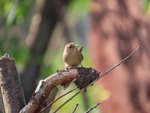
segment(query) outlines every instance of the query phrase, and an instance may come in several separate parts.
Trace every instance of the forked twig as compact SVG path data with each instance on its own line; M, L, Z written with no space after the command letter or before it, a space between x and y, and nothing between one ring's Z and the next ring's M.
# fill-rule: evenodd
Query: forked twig
M140 45L138 45L138 47L132 52L130 54L120 61L115 65L110 68L103 74L98 78L100 78L107 74L115 68L117 67L126 60L134 54L140 47Z
M97 104L93 107L90 108L86 111L83 113L88 113L101 104L102 103L99 103Z
M76 110L79 105L80 104L76 104L76 105L72 113L75 113Z
M54 113L55 113L67 103L80 93L82 90L80 90L76 93L66 101L53 112Z
M70 93L76 90L78 88L75 88L62 95L57 98L46 106L38 113L41 113L45 111L45 110L57 101L61 98Z

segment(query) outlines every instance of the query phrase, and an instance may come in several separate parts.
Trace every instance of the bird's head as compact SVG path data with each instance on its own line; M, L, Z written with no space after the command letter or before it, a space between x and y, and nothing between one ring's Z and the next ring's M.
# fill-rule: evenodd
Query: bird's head
M65 48L68 52L69 52L77 50L77 44L73 43L70 43L66 45Z

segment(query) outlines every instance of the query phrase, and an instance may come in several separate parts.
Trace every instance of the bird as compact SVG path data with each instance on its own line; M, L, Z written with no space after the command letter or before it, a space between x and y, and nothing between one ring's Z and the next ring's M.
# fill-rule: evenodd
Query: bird
M65 46L62 57L65 64L65 68L68 69L76 67L79 65L83 66L82 65L81 63L84 58L83 59L82 49L83 51L83 46L82 46L79 48L77 48L77 44L73 43L69 43Z

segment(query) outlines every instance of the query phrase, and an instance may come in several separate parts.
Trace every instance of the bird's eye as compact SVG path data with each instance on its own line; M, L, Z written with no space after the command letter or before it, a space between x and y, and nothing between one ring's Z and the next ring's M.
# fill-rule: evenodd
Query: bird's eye
M72 48L72 46L68 47L71 48Z

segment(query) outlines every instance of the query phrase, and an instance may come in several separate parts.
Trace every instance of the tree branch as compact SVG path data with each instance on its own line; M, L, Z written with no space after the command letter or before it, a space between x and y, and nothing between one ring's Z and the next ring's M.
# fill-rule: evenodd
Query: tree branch
M125 61L130 57L136 52L139 50L140 46L139 44L138 47L132 52L130 54L120 61L115 65L108 69L105 73L100 76L100 78L107 74L115 68L119 66L119 65Z
M118 63L106 71L104 74L100 75L100 72L99 72L92 68L87 68L79 67L65 71L66 70L60 71L59 71L56 73L45 79L40 81L36 90L31 98L29 102L20 112L21 113L35 113L41 111L42 108L44 108L43 104L48 96L52 89L58 85L62 85L65 86L69 84L73 81L75 81L74 82L80 90L60 106L56 109L54 113L56 112L73 98L81 92L85 90L86 90L87 87L91 85L97 80L105 75L117 67L126 60L130 57L138 50L140 46L138 46L133 52L123 59Z
M45 99L46 103L45 101L45 106L49 103L53 102L55 99L58 91L58 87L57 87L53 88L53 89L50 93L46 100ZM49 113L51 109L52 106L49 107L45 109L47 110L43 110L45 111L42 113ZM42 107L42 109L43 109L43 108Z
M70 98L57 108L53 113L55 113L59 110L67 103L80 93L82 90L81 90L76 93Z
M71 69L66 71L62 70L64 71L59 71L56 73L50 76L44 80L42 80L40 81L36 90L31 98L29 102L20 112L21 113L34 113L38 111L41 111L39 110L43 107L42 103L43 104L45 100L48 96L52 89L58 85L65 85L70 83L75 79L77 79L82 75L80 74L85 75L88 77L85 79L90 81L86 82L88 84L94 80L98 77L99 77L99 73L95 70L91 68L74 68L76 69ZM90 79L92 80L89 80L89 77L95 77ZM96 72L98 73L95 73Z
M0 58L0 86L1 86L0 88L3 101L4 107L5 112L8 113L17 113L25 106L25 102L23 93L21 85L15 65L13 58L9 57L9 54L6 53L3 57Z
M42 113L44 111L53 104L61 98L65 96L73 91L77 89L76 87L75 89L73 89L62 95L57 98L53 101L43 108L42 109L39 113Z
M80 104L76 104L76 105L72 113L75 113L76 110L79 105Z
M101 104L102 103L99 103L94 106L95 107L90 108L86 111L83 113L88 113Z

